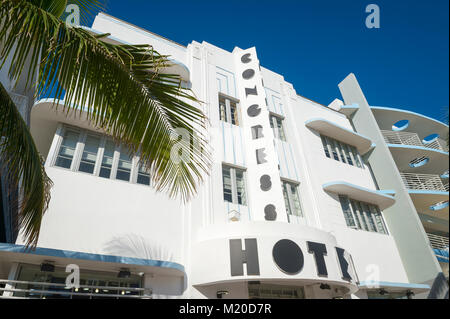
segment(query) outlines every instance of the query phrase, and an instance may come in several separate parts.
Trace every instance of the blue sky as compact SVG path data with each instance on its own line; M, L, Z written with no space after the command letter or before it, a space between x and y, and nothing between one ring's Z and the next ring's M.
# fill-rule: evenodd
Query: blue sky
M355 73L368 100L371 105L398 107L421 113L443 121L449 102L449 0L414 1L410 0L372 0L368 1L350 0L289 0L268 1L240 0L214 1L194 0L186 1L170 0L128 1L108 0L107 13L185 45L194 40L202 42L203 40L230 51L236 46L243 48L256 47L261 64L265 67L283 75L287 81L293 84L299 94L326 105L340 95L337 85L350 72ZM381 29L369 29L365 27L366 6L373 3L380 7Z

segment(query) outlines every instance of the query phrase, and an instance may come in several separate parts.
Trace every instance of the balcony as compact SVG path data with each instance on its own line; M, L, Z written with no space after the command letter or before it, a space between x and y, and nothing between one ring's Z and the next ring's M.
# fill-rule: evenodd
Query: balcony
M387 144L403 145L416 146L428 148L445 152L449 153L449 148L444 140L438 138L433 141L429 143L425 143L419 138L418 134L414 133L406 132L399 132L383 130L380 132L382 132L384 139Z
M449 184L444 184L441 179L439 175L427 174L402 173L401 173L402 179L407 189L412 190L425 190L445 192L449 192Z
M425 174L441 174L449 169L448 162L449 154L446 142L438 138L435 138L427 142L422 141L417 133L400 132L381 130L385 141L400 172L406 173Z
M444 249L449 247L449 238L447 237L436 235L431 233L427 233L428 238L431 246L433 249Z

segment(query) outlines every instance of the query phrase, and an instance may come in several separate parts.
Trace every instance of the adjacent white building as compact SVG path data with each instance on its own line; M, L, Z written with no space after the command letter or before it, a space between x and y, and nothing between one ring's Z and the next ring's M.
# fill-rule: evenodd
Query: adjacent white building
M325 106L297 94L293 86L280 75L261 66L255 48L226 51L209 43L193 41L186 47L101 12L96 18L90 31L97 33L110 33L109 41L151 44L159 53L170 55L175 65L168 71L178 73L202 102L201 106L209 119L208 135L213 157L212 171L199 189L198 195L185 205L151 188L149 175L139 164L139 158L130 158L125 148L112 142L110 138L81 118L54 112L51 100L36 101L29 117L33 136L44 158L47 172L54 184L50 206L44 217L36 251L24 251L20 236L12 243L0 243L0 287L4 297L42 297L93 298L101 297L148 298L385 298L427 297L439 273L444 271L448 278L448 146L442 139L448 136L448 125L402 109L369 106L352 73L339 86L343 97ZM80 270L80 288L65 289L67 265L77 265Z

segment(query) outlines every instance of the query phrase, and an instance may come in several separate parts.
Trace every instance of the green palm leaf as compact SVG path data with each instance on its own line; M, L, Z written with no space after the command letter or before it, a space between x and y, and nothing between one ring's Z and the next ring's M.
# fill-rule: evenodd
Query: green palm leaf
M69 27L55 16L58 10L48 11L48 1L25 1L3 0L0 9L0 42L3 46L0 50L0 63L2 68L8 56L13 56L14 67L9 69L9 75L14 80L26 75L27 85L34 86L32 80L35 75L35 70L39 69L36 96L44 96L51 92L56 92L55 109L65 92L64 102L61 111L68 113L74 110L79 114L85 112L92 125L103 130L117 141L128 146L132 155L139 152L143 166L150 168L152 180L158 191L168 191L171 197L180 196L182 200L187 200L195 193L204 173L209 171L210 161L208 148L203 133L206 123L206 118L201 110L193 105L200 104L190 90L183 88L180 76L161 73L161 69L169 67L170 63L167 57L159 54L147 45L117 45L109 42L106 35L94 35L81 28ZM176 143L183 145L183 151L189 160L176 163L171 160L171 151ZM191 133L191 140L178 142L172 138L176 128L181 128ZM87 8L96 8L98 1L75 1Z
M41 221L43 214L47 209L50 198L50 190L52 183L48 177L42 164L42 158L38 152L30 132L26 124L9 95L0 82L0 144L1 156L0 161L2 168L7 170L8 174L8 178L12 181L12 186L20 186L22 200L17 208L19 212L18 219L18 226L22 231L29 244L36 243L39 235Z

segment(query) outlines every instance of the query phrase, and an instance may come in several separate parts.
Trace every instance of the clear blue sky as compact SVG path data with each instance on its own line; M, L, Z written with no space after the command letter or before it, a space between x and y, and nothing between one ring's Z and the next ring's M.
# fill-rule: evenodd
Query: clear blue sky
M236 46L244 49L255 46L263 66L283 75L288 82L292 83L299 94L326 105L340 95L337 85L350 72L355 73L371 105L398 107L421 113L443 121L449 104L449 0L414 1L410 0L289 0L270 1L266 0L228 0L224 1L210 0L171 1L163 0L108 0L107 13L185 45L194 40L200 42L205 41L230 51ZM372 3L378 4L381 12L381 29L367 29L365 25L365 7Z

